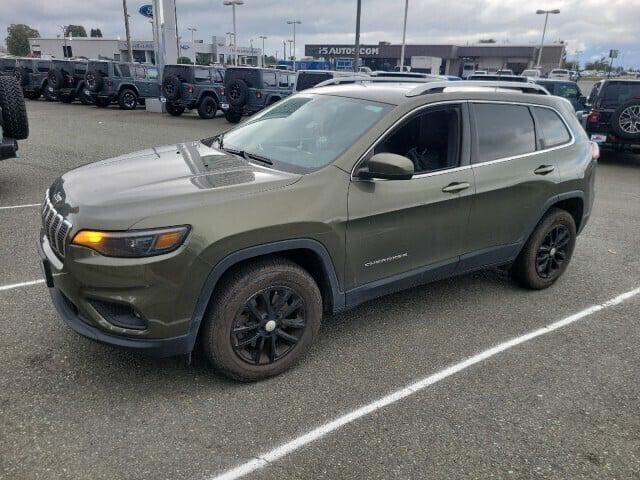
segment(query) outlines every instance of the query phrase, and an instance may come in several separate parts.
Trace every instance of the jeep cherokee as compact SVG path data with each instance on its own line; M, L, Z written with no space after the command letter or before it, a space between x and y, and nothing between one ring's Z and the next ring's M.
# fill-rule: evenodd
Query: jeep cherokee
M42 229L38 245L54 306L71 328L85 336L104 343L139 349L157 355L189 354L198 341L211 363L227 376L247 382L278 374L296 362L308 349L318 333L323 312L335 312L405 288L491 266L507 267L518 284L537 290L553 285L568 267L577 238L591 214L598 147L588 140L567 100L551 96L535 84L521 85L528 91L539 89L545 95L519 92L515 83L497 83L495 87L470 82L385 85L372 82L313 88L283 100L222 135L200 141L150 149L77 168L57 179L46 192L42 210Z
M235 67L226 69L224 80L226 98L228 103L222 105L225 117L230 123L238 123L243 115L251 115L293 93L296 77L295 72L273 69L249 67Z
M95 104L99 107L107 107L115 100L122 110L134 110L138 104L144 103L145 98L159 98L159 76L158 67L133 63L123 63L108 61L89 61L85 78L86 94L93 98Z
M180 116L187 109L196 109L200 117L204 119L210 119L214 118L224 99L223 94L223 87L224 69L219 67L192 65L168 65L164 67L162 86L163 99L166 104L167 113L173 116Z

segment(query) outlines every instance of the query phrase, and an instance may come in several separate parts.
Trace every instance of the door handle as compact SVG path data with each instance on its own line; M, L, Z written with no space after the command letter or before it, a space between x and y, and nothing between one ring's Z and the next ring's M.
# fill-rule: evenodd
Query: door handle
M542 165L540 166L534 170L534 173L538 175L545 175L554 171L555 167L551 165Z
M468 189L471 185L467 182L454 182L442 188L442 192L449 193L455 193Z

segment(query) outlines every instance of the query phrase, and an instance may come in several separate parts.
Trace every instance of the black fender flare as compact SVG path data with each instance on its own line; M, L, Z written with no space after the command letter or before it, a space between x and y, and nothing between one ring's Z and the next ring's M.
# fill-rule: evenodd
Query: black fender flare
M218 105L219 106L221 102L219 97L218 96L215 91L203 91L198 98L195 105L199 105L204 98L207 97L213 97Z
M119 95L123 88L129 88L133 90L135 90L134 91L138 97L140 97L140 93L138 89L134 84L126 83L122 83L118 88L117 95Z
M320 258L324 273L329 283L329 292L333 313L345 309L345 293L340 290L338 279L333 261L326 247L318 241L313 239L303 238L278 241L246 248L232 253L220 260L210 271L199 294L192 316L188 335L192 349L195 344L202 319L220 278L232 267L240 262L265 255L295 250L305 249L313 251Z

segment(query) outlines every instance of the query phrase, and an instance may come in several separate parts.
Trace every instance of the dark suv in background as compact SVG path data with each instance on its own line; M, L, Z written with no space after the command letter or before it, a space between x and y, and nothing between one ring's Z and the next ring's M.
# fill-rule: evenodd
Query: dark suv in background
M42 94L48 102L57 100L56 96L49 91L48 86L48 73L51 67L51 60L32 58L21 58L17 60L17 66L15 71L15 75L21 85L25 97L32 100L37 100Z
M87 70L88 62L85 60L52 60L50 69L48 73L48 88L51 93L55 94L60 101L64 103L72 103L76 98L86 105L91 104L92 100L90 96L85 93L85 77Z
M160 93L159 80L159 72L157 67L139 64L114 62L110 61L90 61L85 77L86 93L91 96L98 107L106 107L113 102L117 102L120 108L126 110L131 110L136 108L138 104L144 103L144 98L158 98Z
M276 102L292 94L294 89L296 78L295 72L274 69L247 67L235 67L226 69L224 81L225 95L227 103L222 105L225 117L230 123L238 123L243 115L251 115Z
M618 149L622 149L632 146L640 146L640 80L614 80L608 79L597 82L592 89L587 101L590 111L586 118L584 126L591 140L600 144Z
M204 119L214 118L224 99L223 92L224 69L220 67L192 65L168 65L164 68L161 92L166 105L167 113L174 116L179 116L187 109L196 109L200 117Z

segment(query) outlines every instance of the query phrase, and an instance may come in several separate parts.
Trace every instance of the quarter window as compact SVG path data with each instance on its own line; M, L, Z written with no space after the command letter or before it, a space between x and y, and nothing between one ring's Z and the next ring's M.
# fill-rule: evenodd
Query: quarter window
M477 155L476 162L483 162L530 153L536 151L536 138L533 120L528 107L519 105L497 104L474 104L474 113L477 136Z
M210 73L209 69L203 68L196 68L195 71L195 79L196 83L208 83L210 80Z
M571 140L571 136L564 123L557 113L550 109L538 107L533 108L537 122L543 137L543 148L550 148L567 143Z
M129 66L125 64L121 64L120 67L120 71L122 76L125 77L131 77L130 68Z
M276 76L275 72L264 72L263 75L263 84L265 88L268 87L276 87L277 83L276 82Z
M416 174L425 173L459 166L460 150L460 128L461 120L460 109L457 105L441 108L436 108L417 115L401 126L379 145L375 149L374 153L392 153L408 157L414 164L414 170Z

